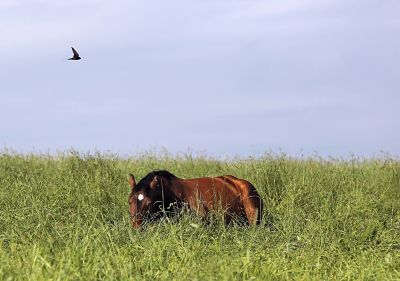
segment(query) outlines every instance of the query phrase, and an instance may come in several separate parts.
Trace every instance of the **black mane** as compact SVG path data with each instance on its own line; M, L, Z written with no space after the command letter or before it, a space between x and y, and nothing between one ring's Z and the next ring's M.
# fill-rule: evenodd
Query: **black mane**
M153 171L148 174L139 181L138 186L145 185L149 185L156 175L166 179L167 180L177 179L177 177L168 171L166 170L157 170Z

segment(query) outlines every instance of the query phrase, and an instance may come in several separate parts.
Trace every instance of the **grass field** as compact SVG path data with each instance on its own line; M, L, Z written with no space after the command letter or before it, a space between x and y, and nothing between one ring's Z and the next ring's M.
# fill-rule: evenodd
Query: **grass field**
M0 156L0 280L387 280L400 280L400 161L386 156L379 159L326 160L317 158L295 159L282 155L242 160L221 161L205 158L145 155L127 159L102 154L84 155L70 151L56 156L34 155L21 155L5 151ZM148 225L141 232L130 228L127 202L129 190L127 179L130 171L139 179L153 169L166 169L183 178L229 174L247 179L254 184L266 203L265 217L269 217L272 226L247 227L237 226L226 227L216 216L207 227L195 216L188 214L178 221L165 221Z

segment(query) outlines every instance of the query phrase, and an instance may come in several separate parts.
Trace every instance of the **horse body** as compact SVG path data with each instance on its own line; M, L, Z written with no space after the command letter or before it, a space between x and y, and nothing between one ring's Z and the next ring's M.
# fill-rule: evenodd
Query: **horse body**
M133 227L138 228L147 216L157 216L157 213L172 206L178 210L185 204L192 210L201 216L206 218L210 211L221 211L223 212L226 223L230 223L232 219L239 218L251 224L259 224L262 218L262 211L263 203L259 195L253 185L247 181L230 175L215 177L208 177L189 179L182 179L177 177L166 171L155 171L145 176L137 185L132 174L130 179L131 193L129 199L130 209Z

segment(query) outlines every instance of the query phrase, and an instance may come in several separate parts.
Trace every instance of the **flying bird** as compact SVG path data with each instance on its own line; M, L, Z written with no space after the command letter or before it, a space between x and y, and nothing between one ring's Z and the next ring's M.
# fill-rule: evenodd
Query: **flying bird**
M69 60L80 60L81 58L76 50L72 47L71 46L73 53L73 57L68 59Z

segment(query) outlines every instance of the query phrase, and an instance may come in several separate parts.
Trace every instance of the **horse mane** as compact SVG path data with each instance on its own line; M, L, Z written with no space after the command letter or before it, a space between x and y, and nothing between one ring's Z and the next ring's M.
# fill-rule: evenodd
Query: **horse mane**
M149 185L154 178L155 176L159 176L166 179L166 180L170 180L177 179L177 177L168 171L166 170L155 170L149 173L139 181L138 185Z

